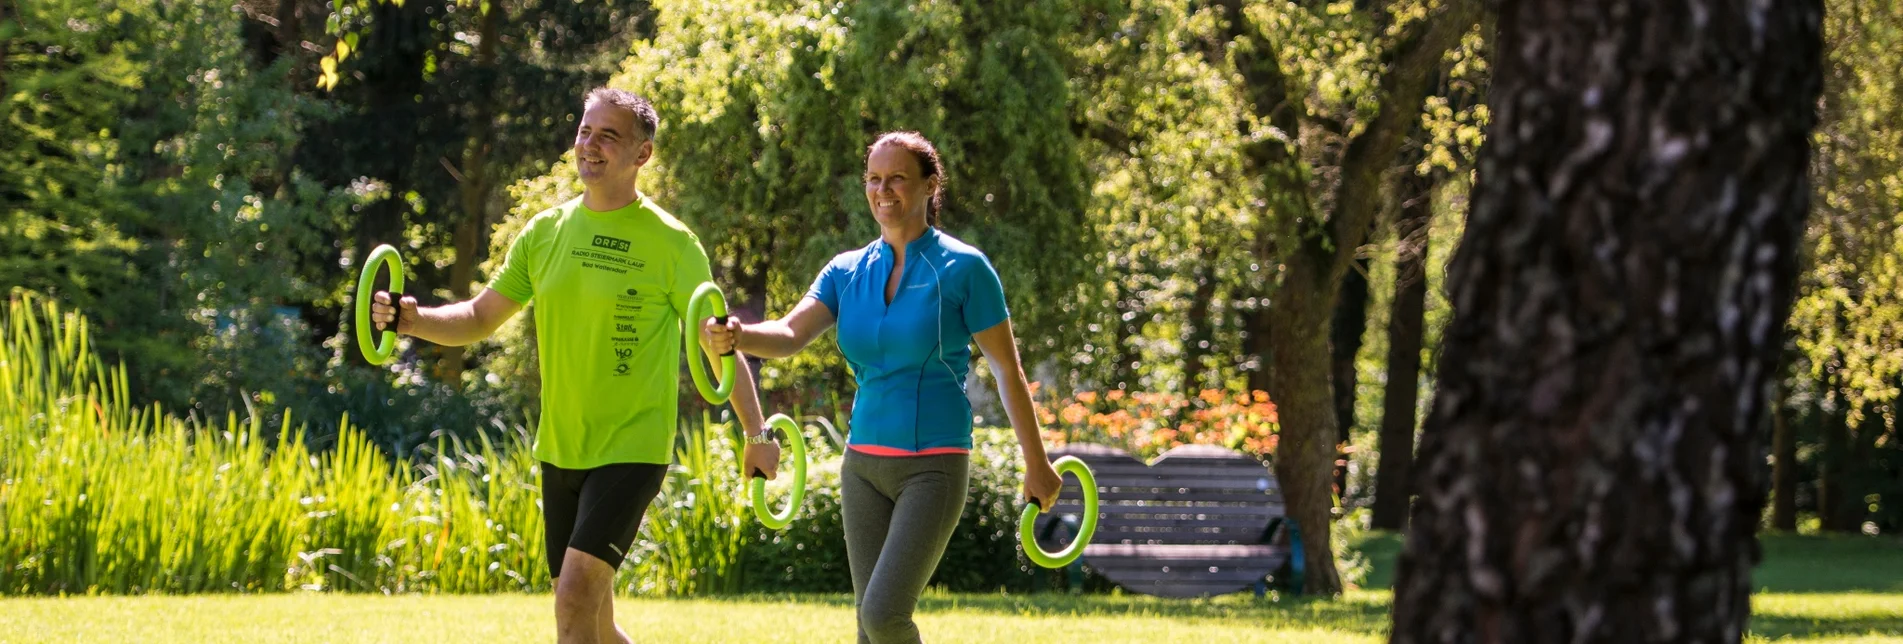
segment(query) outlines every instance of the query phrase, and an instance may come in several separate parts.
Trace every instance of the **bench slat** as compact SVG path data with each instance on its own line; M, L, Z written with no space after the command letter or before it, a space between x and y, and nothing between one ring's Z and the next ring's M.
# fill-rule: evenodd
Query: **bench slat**
M1260 534L1270 526L1263 516L1222 516L1222 514L1206 514L1200 517L1196 514L1169 516L1132 516L1132 514L1105 514L1096 520L1099 529L1105 526L1117 526L1117 528L1211 528L1227 528L1227 530L1252 530Z
M1172 502L1201 502L1264 503L1282 500L1277 496L1266 495L1252 490L1245 492L1192 492L1172 494L1161 494L1152 490L1099 489L1099 503L1166 500Z
M1236 539L1214 539L1176 538L1169 535L1159 535L1136 533L1122 533L1113 540L1101 541L1093 538L1092 545L1117 546L1155 546L1162 545L1184 547L1199 547L1203 548L1239 545Z
M1099 514L1105 517L1117 516L1138 519L1143 518L1166 519L1187 519L1206 518L1212 520L1230 520L1251 519L1266 524L1267 520L1287 515L1281 503L1258 505L1139 505L1127 503L1107 503L1099 501ZM1051 512L1061 515L1072 515L1082 513L1081 503L1068 503L1061 501L1053 505Z
M1237 585L1232 583L1202 584L1156 583L1158 584L1136 584L1124 585L1124 588L1130 591L1163 598L1194 598L1227 594L1250 588L1254 583Z
M1198 515L1272 518L1284 515L1283 504L1278 501L1259 499L1249 503L1230 502L1226 503L1214 502L1186 503L1132 502L1104 503L1100 496L1099 511L1104 514L1191 517ZM1068 512L1081 512L1081 503L1060 504L1057 508L1070 505Z
M1190 508L1208 507L1212 508L1227 507L1237 508L1241 507L1269 505L1283 506L1283 499L1276 495L1204 493L1191 493L1164 495L1153 492L1099 490L1099 502L1101 506L1132 507ZM1081 505L1081 494L1067 495L1060 496L1056 503L1067 505Z
M1100 544L1094 543L1085 547L1084 557L1135 557L1162 560L1185 559L1240 559L1266 557L1286 549L1279 546L1264 544L1241 544L1214 546Z
M1090 464L1094 474L1100 477L1149 476L1224 477L1240 477L1249 476L1274 478L1273 473L1268 468L1258 465L1227 466L1218 464L1196 465L1185 463L1173 466L1155 465L1144 465L1133 462L1102 462Z
M1188 570L1173 568L1169 571L1157 570L1126 570L1116 571L1098 570L1098 573L1121 584L1142 583L1200 583L1211 584L1216 583L1251 584L1266 577L1274 571L1273 567L1259 566L1246 569L1224 568L1214 573L1207 572L1207 568Z
M1232 530L1221 532L1196 532L1167 528L1134 528L1101 531L1091 539L1093 544L1151 543L1157 544L1204 545L1232 545L1256 543L1262 538L1259 532L1243 530Z
M1247 511L1235 511L1225 508L1159 508L1152 506L1114 506L1105 503L1100 509L1100 524L1118 521L1177 521L1248 522L1259 527L1266 527L1277 518L1286 516L1280 507ZM1056 506L1046 516L1080 516L1082 512L1079 506Z
M1117 477L1098 476L1097 481L1098 488L1127 488L1172 490L1183 489L1199 491L1208 490L1231 490L1264 494L1279 491L1279 487L1273 482L1257 477L1133 477L1129 476ZM1078 489L1074 485L1065 487L1072 490Z

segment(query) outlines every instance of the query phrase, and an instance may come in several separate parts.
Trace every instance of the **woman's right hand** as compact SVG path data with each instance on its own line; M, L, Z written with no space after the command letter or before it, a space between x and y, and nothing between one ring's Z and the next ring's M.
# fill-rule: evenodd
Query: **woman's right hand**
M703 322L702 331L702 337L703 343L713 355L724 355L734 351L741 325L737 317L729 316L725 325L719 324L715 318L708 318Z

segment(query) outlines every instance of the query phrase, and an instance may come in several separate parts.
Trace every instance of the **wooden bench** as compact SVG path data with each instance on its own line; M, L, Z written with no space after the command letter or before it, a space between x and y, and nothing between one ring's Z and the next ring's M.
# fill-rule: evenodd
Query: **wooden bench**
M1299 531L1292 531L1275 477L1263 463L1250 456L1217 446L1185 445L1170 450L1148 465L1120 450L1102 445L1075 444L1051 451L1052 459L1071 454L1085 461L1094 471L1099 491L1099 521L1095 535L1081 556L1082 564L1129 591L1163 597L1191 597L1229 593L1254 587L1259 596L1265 589L1265 578L1290 562L1300 583ZM1065 488L1052 512L1041 514L1035 527L1040 543L1052 551L1070 543L1081 515L1081 495L1074 478L1065 477Z

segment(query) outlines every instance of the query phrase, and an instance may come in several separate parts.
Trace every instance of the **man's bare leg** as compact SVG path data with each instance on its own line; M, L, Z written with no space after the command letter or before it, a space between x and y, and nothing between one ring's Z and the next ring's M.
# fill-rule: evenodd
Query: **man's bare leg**
M615 570L605 562L587 553L571 548L564 555L561 574L555 579L558 640L561 644L590 644L631 642L613 621L612 593Z

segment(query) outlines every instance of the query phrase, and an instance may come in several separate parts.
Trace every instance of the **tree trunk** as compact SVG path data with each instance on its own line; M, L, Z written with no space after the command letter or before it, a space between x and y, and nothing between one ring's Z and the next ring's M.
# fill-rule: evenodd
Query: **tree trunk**
M368 10L375 27L365 33L363 50L378 50L378 55L357 60L364 78L359 89L365 97L363 113L380 115L385 122L415 124L415 116L412 98L422 91L425 84L423 69L427 52L420 39L412 37L420 21L408 12L422 13L415 3L408 10L389 3L375 3ZM391 144L385 156L364 162L363 175L379 178L386 182L389 197L366 205L359 216L347 224L354 227L355 257L359 263L350 268L359 270L375 246L387 244L406 250L405 231L414 210L402 196L421 182L421 178L412 176L413 160L418 151L414 145L400 142ZM428 299L432 284L413 267L419 264L413 254L405 254L403 268L406 272L405 294L418 296L421 306L439 304ZM351 351L357 361L364 359L357 352Z
M1829 513L1826 530L1858 535L1870 514L1866 497L1871 490L1872 482L1882 477L1881 465L1875 463L1878 444L1888 429L1881 404L1869 404L1864 407L1861 421L1850 436L1837 466L1837 487L1829 505L1820 507L1820 511Z
M1836 406L1834 412L1822 414L1820 432L1820 452L1818 462L1818 492L1817 507L1820 531L1849 532L1844 520L1845 514L1841 508L1849 495L1847 486L1850 441L1848 403L1843 391L1833 377L1831 385L1835 394Z
M494 101L486 100L492 91L478 91L471 95L478 97L469 127L469 137L463 157L458 189L463 214L456 224L453 236L456 254L450 270L449 285L452 301L459 302L470 298L472 284L488 240L489 220L488 211L494 187L488 161L495 134ZM493 90L497 80L496 59L500 24L506 17L503 3L489 3L480 20L480 33L475 59L478 86ZM460 390L466 352L463 346L440 346L435 376L437 380Z
M274 18L277 22L276 33L277 42L273 52L275 56L290 57L293 62L287 66L287 85L301 91L307 89L301 86L303 72L298 53L301 48L302 35L298 6L299 0L279 0Z
M1261 304L1254 308L1245 310L1242 315L1244 327L1243 348L1247 356L1255 356L1254 360L1246 364L1247 372L1247 386L1252 391L1269 391L1271 386L1269 380L1271 350L1270 349L1270 332L1273 327L1271 312L1267 304Z
M288 58L291 62L286 67L286 86L300 91L304 90L303 58L300 54L302 39L301 18L298 4L300 0L280 0L275 15L277 45L275 49L275 56ZM298 142L294 141L280 152L276 171L272 173L274 184L271 188L275 199L288 200L292 198L291 178L297 156ZM294 123L298 116L295 111L287 110L279 116L287 123Z
M1418 121L1422 102L1446 53L1478 22L1478 4L1467 0L1453 0L1438 6L1395 44L1394 54L1379 82L1379 110L1345 146L1330 211L1325 218L1317 210L1292 142L1266 136L1243 151L1248 170L1261 178L1270 209L1257 216L1257 256L1263 267L1280 266L1280 283L1269 293L1273 302L1249 315L1251 347L1267 370L1268 395L1277 403L1282 423L1273 464L1288 501L1289 515L1299 522L1306 554L1305 590L1322 595L1338 595L1341 586L1330 543L1333 496L1328 493L1339 434L1334 409L1328 345L1329 323L1342 282L1379 209L1380 177L1391 168L1402 143ZM1244 81L1249 108L1286 133L1300 130L1299 98L1292 99L1272 42L1261 41L1238 0L1221 1L1231 58ZM1283 229L1294 234L1279 240L1273 236ZM1266 346L1254 345L1256 339L1266 339Z
M1390 309L1387 373L1371 527L1380 530L1404 530L1411 498L1419 383L1424 327L1424 307L1427 288L1425 268L1428 255L1433 192L1438 178L1410 173L1402 180L1400 194L1404 200L1396 226L1397 247L1395 293Z
M1136 340L1141 337L1143 304L1139 294L1119 283L1114 289L1116 292L1114 302L1117 317L1115 321L1115 347L1116 363L1111 371L1114 382L1108 383L1112 389L1125 390L1138 386L1138 364L1141 356Z
M1774 531L1796 532L1796 505L1795 494L1797 479L1796 444L1794 432L1788 417L1788 412L1780 387L1770 401L1773 431L1773 490L1772 494L1773 506L1771 526Z
M1773 376L1794 291L1809 195L1806 168L1820 79L1820 7L1816 0L1771 0L1761 3L1526 0L1502 4L1487 147L1481 152L1469 224L1449 274L1455 315L1446 331L1434 405L1422 434L1418 503L1397 573L1392 640L1399 642L1738 642L1746 628L1764 472L1758 443L1766 421L1765 386Z
M1214 262L1202 262L1196 276L1197 283L1185 319L1186 330L1183 336L1183 381L1181 387L1182 394L1186 399L1195 397L1205 388L1204 375L1207 370L1204 362L1210 354L1213 343L1213 324L1210 319L1211 303L1215 299L1218 280L1214 274Z
M1356 359L1367 324L1367 309L1370 288L1366 273L1368 264L1365 258L1357 256L1342 279L1331 324L1332 394L1339 443L1344 446L1352 443L1352 436L1355 425L1358 378ZM1333 492L1337 498L1346 494L1349 454L1345 450L1337 453L1333 470Z
M1269 390L1283 424L1272 463L1286 502L1288 516L1294 519L1301 531L1305 557L1304 591L1326 596L1340 593L1341 584L1329 539L1335 498L1331 492L1333 463L1338 452L1338 429L1335 424L1328 338L1333 290L1306 285L1319 278L1292 263L1272 307L1277 316L1269 330Z

